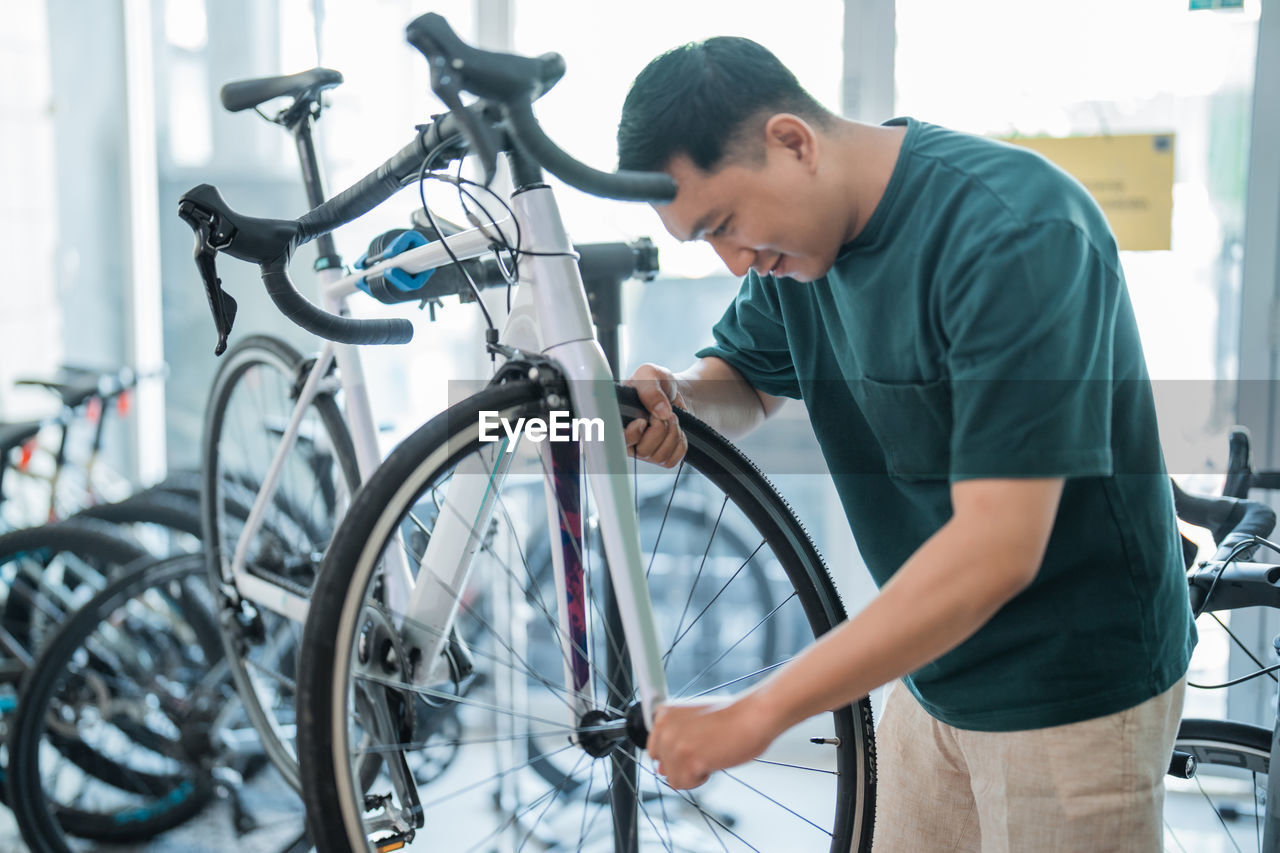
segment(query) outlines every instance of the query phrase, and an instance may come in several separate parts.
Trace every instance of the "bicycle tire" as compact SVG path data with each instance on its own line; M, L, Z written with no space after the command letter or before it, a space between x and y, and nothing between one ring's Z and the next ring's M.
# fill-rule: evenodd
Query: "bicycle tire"
M278 442L271 430L263 428L272 412L285 420L292 409L305 358L281 339L259 335L242 339L226 353L211 389L202 443L201 527L212 588L231 593L223 596L225 649L237 689L269 759L296 790L300 790L296 754L289 735L295 701L296 653L302 627L278 615L240 600L228 572L239 537L230 517L246 518ZM287 465L270 514L249 558L307 590L314 579L313 555L323 552L334 523L334 507L307 505L307 500L332 489L345 488L348 497L360 483L354 445L333 395L321 392L311 405L337 464L327 472L313 470L314 481L295 464ZM238 453L244 466L232 469L228 457ZM341 478L341 483L326 482L326 474ZM244 399L253 404L246 413Z
M123 537L108 523L83 519L7 532L0 536L0 570L5 571L7 594L0 616L0 625L29 653L34 655L46 630L66 617L69 610L106 584L108 575L148 554L141 546ZM60 571L50 571L55 565Z
M69 851L66 834L104 842L139 842L182 824L201 810L213 794L213 785L196 731L215 710L210 702L195 701L190 682L212 671L223 654L210 610L202 555L182 555L158 562L145 558L127 569L74 614L41 653L24 686L10 739L11 806L25 840L35 853ZM69 746L80 750L72 762L90 778L74 804L64 804L46 790L44 774L54 753L64 756ZM88 809L82 799L86 790L101 791L100 784L108 789L108 805L101 811ZM79 707L88 708L82 720L103 730L94 735L80 725ZM75 728L75 735L48 729L54 719L58 727ZM108 758L99 748L125 750L123 755ZM143 674L141 682L122 686L131 674ZM123 656L139 655L132 665L121 663ZM156 715L164 717L167 726L157 725Z
M359 693L350 681L352 662L372 649L386 649L389 643L376 629L400 617L381 608L373 572L386 541L397 542L395 534L413 507L462 457L478 449L478 413L495 411L510 419L546 413L541 388L523 380L488 389L441 414L403 441L360 491L326 554L308 614L299 687L299 746L309 831L321 853L370 849L369 836L383 832L380 826L366 834L364 811L380 808L391 821L390 795L371 788L370 760L391 767L406 744L396 741L349 750L347 701L358 694L369 707L368 693ZM763 544L768 544L792 590L782 603L798 600L814 636L821 635L846 617L824 564L799 521L761 472L735 448L692 415L677 413L690 445L681 471L691 471L716 485L753 525ZM823 782L835 787L835 796L821 801L834 812L827 828L792 812L830 837L831 851L869 850L874 818L875 759L870 703L865 699L820 718L835 731L825 739L835 771ZM400 683L388 685L366 678L373 692L385 693L402 726L417 725L414 735L421 735L422 703L414 703ZM678 809L690 803L720 845L725 843L713 821L733 836L737 834L692 795L666 798ZM433 849L453 849L440 833L444 827L478 822L470 813L467 818L450 817L431 825ZM624 421L645 415L633 389L617 389ZM595 828L586 819L591 794L589 786L581 823L568 828L586 838ZM638 783L630 795L622 795L623 808L645 811ZM550 796L542 814L555 803L560 789L552 788L535 801L539 806ZM503 768L492 778L495 783L522 769L523 764ZM638 833L648 832L636 817L628 847L638 844ZM460 682L454 705L468 712ZM508 822L529 814L528 807L498 826L499 833ZM766 767L762 772L787 774L786 767L816 768L786 764L781 771ZM384 650L372 665L395 659ZM692 824L687 822L667 827L669 835ZM558 833L553 840L571 847L573 841ZM769 795L742 781L745 787L770 800ZM428 691L440 703L450 696ZM733 820L755 817L738 811ZM366 590L376 598L371 606L365 599ZM751 764L752 772L773 762ZM735 681L761 676L763 669ZM662 831L649 820L660 840ZM375 707L370 723L378 725ZM386 835L375 840L392 843ZM485 678L484 687L497 680Z
M1165 851L1214 849L1257 850L1261 847L1262 819L1266 807L1262 799L1265 795L1272 737L1271 729L1231 721L1186 718L1181 721L1174 748L1192 755L1196 762L1196 776L1190 780L1173 782L1165 801Z
M155 525L199 539L203 536L198 500L170 492L152 489L141 492L117 502L101 504L81 511L68 520L85 518L94 519L115 525Z

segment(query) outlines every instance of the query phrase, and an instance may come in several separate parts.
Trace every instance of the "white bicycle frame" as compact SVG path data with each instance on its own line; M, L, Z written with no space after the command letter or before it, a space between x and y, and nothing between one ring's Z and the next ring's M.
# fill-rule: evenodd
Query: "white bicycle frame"
M627 453L609 365L594 336L584 285L550 187L538 187L519 192L511 199L525 251L536 252L521 259L518 289L500 341L527 352L539 352L555 362L567 382L575 416L604 422L604 440L582 442L587 483L595 500L604 550L647 726L652 724L652 710L667 694L659 640L642 561L635 504L627 469ZM423 685L439 678L443 653L458 606L456 596L441 596L436 585L455 592L464 588L482 538L475 534L488 526L512 453L495 452L487 463L482 455L472 455L459 466L436 521L416 582L403 549L387 548L383 562L388 611L398 618L406 647L424 652L414 681ZM246 567L249 545L261 528L304 415L317 393L327 389L326 376L335 358L361 479L368 479L381 461L368 393L357 347L326 342L304 383L279 448L251 510L232 560L231 574L240 596L296 621L306 621L307 600L250 572ZM451 258L439 240L405 252L353 275L330 269L320 273L325 310L340 314L362 278L395 268L414 274L444 266ZM562 648L571 648L564 606L565 564L553 484L544 476L556 586L559 595ZM494 242L486 228L472 228L445 239L459 261L486 255ZM575 683L566 654L566 690L578 718L590 708L591 684ZM510 220L501 220L496 227L510 228Z

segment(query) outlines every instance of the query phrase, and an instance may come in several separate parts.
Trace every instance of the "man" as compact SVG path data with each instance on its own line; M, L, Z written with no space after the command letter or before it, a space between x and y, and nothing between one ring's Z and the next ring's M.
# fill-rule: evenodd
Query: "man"
M659 707L648 747L660 771L677 789L698 786L714 771L751 760L786 728L894 680L878 725L877 851L1160 850L1164 777L1181 709L1185 673L1195 639L1148 375L1113 236L1097 207L1079 184L1032 152L902 118L875 127L838 118L815 102L770 52L745 38L718 38L674 50L654 60L633 83L618 130L620 169L665 170L680 186L674 202L655 208L667 229L680 240L706 240L744 283L693 366L681 372L646 364L631 377L652 417L627 425L627 441L636 457L674 466L686 449L670 408L680 405L732 437L753 428L789 397L803 399L863 557L881 590L871 604L752 690L720 703Z

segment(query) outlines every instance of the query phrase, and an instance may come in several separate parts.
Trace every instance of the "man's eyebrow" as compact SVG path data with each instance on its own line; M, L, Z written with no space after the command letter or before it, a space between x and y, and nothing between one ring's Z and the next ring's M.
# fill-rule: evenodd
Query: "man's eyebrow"
M719 219L722 215L719 209L715 209L701 217L695 224L692 229L690 236L682 242L686 242L695 241L701 238L702 234L706 231L715 220Z

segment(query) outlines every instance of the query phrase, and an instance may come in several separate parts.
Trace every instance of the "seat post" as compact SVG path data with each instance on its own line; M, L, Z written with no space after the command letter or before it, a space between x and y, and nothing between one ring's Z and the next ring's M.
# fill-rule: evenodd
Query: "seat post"
M308 107L290 127L296 145L309 208L314 209L326 200L312 133L314 118L311 111ZM341 268L342 262L331 234L326 233L316 239L318 254L315 269Z

